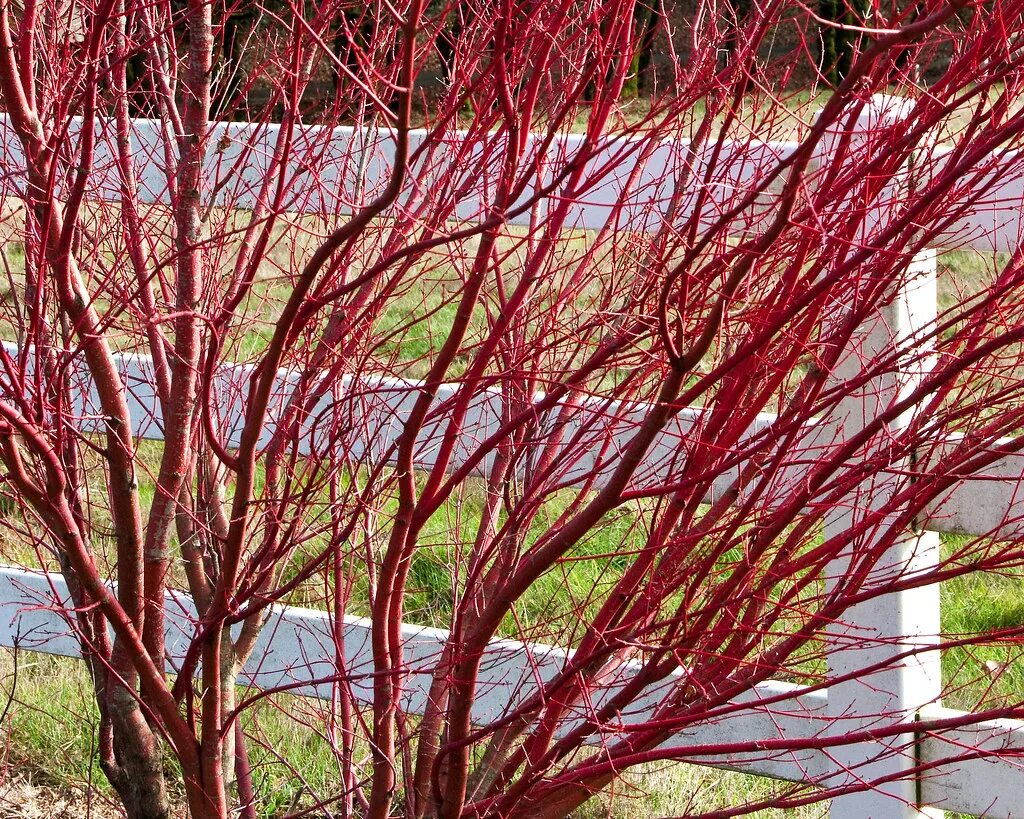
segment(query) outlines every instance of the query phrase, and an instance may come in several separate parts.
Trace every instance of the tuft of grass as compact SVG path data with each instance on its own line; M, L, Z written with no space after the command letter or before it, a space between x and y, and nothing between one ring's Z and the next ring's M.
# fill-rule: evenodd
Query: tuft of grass
M2 727L7 739L7 761L36 784L61 789L72 787L84 790L86 795L109 799L114 795L99 769L96 753L97 713L85 664L74 659L19 652L17 691ZM341 779L339 762L325 738L324 704L282 695L264 701L246 715L244 726L250 741L250 754L261 819L276 819L319 798L336 797ZM595 797L573 815L574 819L638 819L656 816L691 815L745 801L759 801L784 792L787 786L771 780L691 765L660 764L631 771L609 791ZM825 816L828 808L821 804L795 810L769 810L753 814L764 819L814 819ZM0 687L9 694L16 653L0 649ZM367 748L356 748L356 759L365 759ZM174 799L180 804L183 796L177 792Z
M942 630L947 639L952 640L1024 627L1024 569L1017 568L998 573L980 571L941 583ZM1024 687L1024 648L1007 645L1005 640L997 645L994 640L968 646L947 648L942 653L943 682L947 692L944 698L944 705L968 711L1020 701ZM958 535L943 539L945 550L960 549L971 540Z
M730 771L680 763L641 766L626 773L614 787L592 799L572 815L572 819L644 819L648 817L695 816L741 804L755 803L783 797L793 788L790 784L765 778L746 775ZM748 814L756 819L825 819L828 815L830 801L825 801L793 809L769 808Z
M7 758L22 774L30 774L36 784L63 788L83 785L102 794L112 792L98 765L96 754L96 740L99 717L92 694L92 684L85 664L76 660L5 649L0 651L0 696L7 708L5 722L2 727L7 736Z

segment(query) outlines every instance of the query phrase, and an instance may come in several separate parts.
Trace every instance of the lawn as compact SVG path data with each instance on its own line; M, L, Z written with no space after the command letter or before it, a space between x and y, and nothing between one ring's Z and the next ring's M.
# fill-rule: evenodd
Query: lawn
M0 668L3 689L11 698L0 731L5 732L6 763L29 777L34 784L61 792L90 793L101 802L110 793L94 762L97 716L83 663L25 652L3 651ZM281 815L308 793L329 792L338 778L337 762L317 728L322 703L279 695L258 709L248 726L255 739L256 783L268 817ZM783 786L765 779L688 765L670 764L629 774L615 792L595 798L579 814L579 818L652 816L699 812L743 800L764 798ZM602 557L629 547L637 536L634 517L628 511L608 523L597 536L532 587L517 610L518 624L508 623L510 636L529 632L532 622L544 623L545 633L563 633L571 645L581 610L597 605L602 592L620 576L624 561ZM440 509L429 522L411 566L407 615L408 622L445 626L452 603L452 531L472 532L480 514L480 488L471 481L461 496ZM1024 623L1024 577L1018 574L975 575L942 584L943 630L949 634L978 633ZM993 703L1024 692L1024 663L1001 648L952 649L943 655L943 677L951 692L945 704L968 709L980 702ZM388 349L397 364L409 363L408 376L415 376L424 356L451 322L450 304L441 283L404 294L380 319L391 332ZM983 276L992 261L960 252L943 257L943 301L951 299L958 283ZM32 561L8 536L0 547L7 562ZM826 809L820 805L794 811L766 812L763 816L820 817ZM139 453L154 470L160 455L160 443L144 442ZM356 588L352 602L353 614L366 614L366 588ZM140 483L144 504L152 497L153 481L145 478ZM316 604L317 594L305 597L301 588L294 594L293 603ZM964 538L946 537L946 551L962 547ZM290 759L294 772L270 763L278 756ZM542 517L559 513L556 501Z
M84 665L72 660L4 651L0 657L0 681L10 700L1 724L7 766L17 768L36 784L64 792L89 792L101 803L110 793L95 763L97 715ZM258 708L247 727L254 739L256 783L267 818L284 814L309 793L330 793L339 777L337 760L322 734L322 703L279 695ZM604 557L634 546L639 535L636 518L625 511L530 589L516 610L517 622L507 622L506 635L519 636L542 624L544 633L562 633L565 645L573 645L582 613L599 605L602 593L622 575L624 561ZM579 813L579 818L656 816L699 812L742 801L764 799L783 786L765 779L675 763L628 774L615 792L598 796ZM409 378L424 376L431 355L452 325L458 291L443 274L434 274L396 294L378 320L373 333L384 342L376 349L387 372ZM479 522L482 489L470 480L464 493L438 510L428 524L412 562L406 611L408 622L443 627L448 623L453 597L453 532L471 533ZM1024 624L1024 575L974 575L942 585L943 631L950 634L977 633ZM944 682L952 690L945 704L965 708L1019 696L1024 690L1024 666L1017 655L984 648L948 650L943 657ZM258 314L236 349L241 357L252 356L267 343L286 285L269 276L256 287L247 312ZM962 251L943 256L939 306L953 303L957 296L989 273L993 259ZM0 552L5 562L32 564L35 556L26 552L13 531L6 528L0 540ZM162 452L159 443L147 442L139 450L151 476ZM814 817L824 815L824 805L794 811L765 812L761 816ZM367 614L366 588L356 586L350 612ZM18 246L8 245L2 260L13 269L23 264ZM291 598L295 604L315 605L320 595L299 588ZM140 473L140 489L145 506L153 498L153 481ZM559 514L557 498L545 510L540 523ZM101 470L93 470L97 498L104 495ZM946 550L962 546L962 539L946 538ZM288 759L293 771L272 763L279 757ZM274 265L284 266L289 258L281 257ZM13 338L10 326L0 331Z

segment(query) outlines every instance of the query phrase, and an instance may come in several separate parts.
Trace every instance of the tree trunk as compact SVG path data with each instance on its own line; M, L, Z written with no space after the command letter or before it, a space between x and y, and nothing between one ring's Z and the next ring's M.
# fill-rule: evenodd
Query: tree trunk
M159 742L146 723L135 695L119 683L114 683L108 677L108 685L114 684L107 703L113 731L113 743L116 765L100 763L104 772L123 802L128 819L167 819L171 816L163 772L163 755Z

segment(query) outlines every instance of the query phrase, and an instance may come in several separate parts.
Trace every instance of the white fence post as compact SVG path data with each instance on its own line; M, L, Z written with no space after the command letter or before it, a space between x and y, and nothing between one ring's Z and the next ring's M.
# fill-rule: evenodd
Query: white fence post
M829 631L828 664L831 679L879 664L890 663L882 670L831 686L828 691L828 711L835 734L868 730L915 718L921 707L938 701L941 691L939 651L928 651L897 660L899 654L937 644L939 628L939 592L937 584L878 597L849 609ZM919 779L912 771L919 757L913 733L836 748L832 756L836 771L826 784L832 786L880 783L867 790L834 798L831 819L903 819L941 816L943 812L921 806ZM841 381L856 376L863 365L894 346L900 347L936 320L936 255L931 249L916 255L896 288L893 299L862 326L833 377ZM827 420L838 442L854 434L919 380L924 367L919 363L876 378L844 399L837 413ZM883 556L866 582L875 585L889 578L916 572L938 561L938 534L908 531ZM883 474L870 477L825 522L825 538L847 531L872 507L876 509L890 497L895 479ZM857 123L852 156L886 120L904 115L898 99L876 97ZM860 541L834 563L828 573L830 588L841 582L855 552L870 547L870 542ZM907 180L894 180L893 191L896 195ZM889 425L892 431L908 422L906 418Z

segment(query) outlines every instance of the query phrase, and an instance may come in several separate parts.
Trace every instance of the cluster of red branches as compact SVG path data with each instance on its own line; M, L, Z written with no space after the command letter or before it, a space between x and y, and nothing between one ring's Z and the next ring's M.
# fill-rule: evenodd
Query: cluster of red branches
M855 11L843 35L851 50L839 84L797 84L820 64L815 41L775 57L768 46L783 22L798 34L819 29L804 4L767 0L743 12L698 2L684 53L663 55L664 93L630 109L618 102L634 63L641 10L622 0L507 0L439 6L424 1L271 3L251 64L223 73L224 9L206 0L25 0L0 3L0 95L5 113L2 219L8 289L0 309L0 451L9 561L62 573L72 596L65 613L89 666L99 715L98 761L132 819L169 816L167 753L176 760L191 817L257 816L260 796L248 755L260 709L300 686L283 680L273 695L245 687L267 646L264 628L276 604L300 604L326 612L334 632L301 684L331 688L310 726L338 761L339 779L313 803L340 816L565 816L633 766L665 759L819 749L865 741L861 730L701 749L672 740L684 730L735 712L744 694L780 675L826 689L823 647L855 606L971 572L1014 569L1023 557L1012 527L923 565L887 566L888 557L962 480L1022 448L1023 261L1016 250L995 258L993 273L952 292L936 318L898 333L888 325L922 275L911 261L931 246L978 240L961 223L1001 180L1019 173L1022 0L932 0ZM494 707L485 658L499 636L573 649L520 663L514 696ZM410 660L408 624L428 563L445 575L427 615L449 635L429 657ZM212 101L258 82L270 98L247 126L217 123ZM189 592L195 615L180 654L167 648L166 593L175 588ZM327 69L336 75L337 98L314 127L303 121L313 80ZM425 104L416 83L443 41L450 82ZM345 647L352 614L368 616L369 655L357 669ZM870 737L906 737L914 715L895 714ZM926 87L917 67L942 52L949 66ZM905 98L899 115L875 116L877 92ZM778 805L830 795L796 786ZM1011 631L958 640L1019 641ZM877 786L864 775L832 792ZM357 29L339 58L337 32ZM893 649L879 668L907 660ZM850 422L850 404L871 409Z

